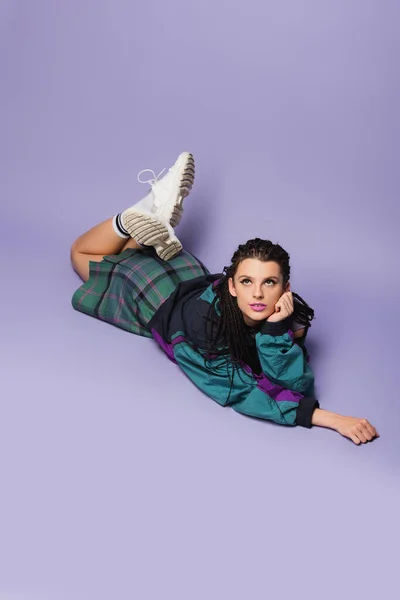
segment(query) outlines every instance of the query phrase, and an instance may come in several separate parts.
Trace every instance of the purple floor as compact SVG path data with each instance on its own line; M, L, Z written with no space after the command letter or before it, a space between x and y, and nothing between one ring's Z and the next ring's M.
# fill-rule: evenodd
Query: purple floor
M400 486L399 310L399 112L399 5L393 1L371 0L214 2L93 0L16 2L0 1L0 227L1 267L0 600L221 600L397 598ZM167 359L152 340L137 337L73 311L69 300L81 281L69 265L69 245L86 229L134 203L147 189L136 182L137 171L146 168L162 171L186 148L196 155L196 184L176 234L215 272L227 264L237 245L256 235L280 242L292 255L292 286L316 311L309 344L321 408L369 419L382 437L360 448L331 430L287 428L244 417L206 397Z

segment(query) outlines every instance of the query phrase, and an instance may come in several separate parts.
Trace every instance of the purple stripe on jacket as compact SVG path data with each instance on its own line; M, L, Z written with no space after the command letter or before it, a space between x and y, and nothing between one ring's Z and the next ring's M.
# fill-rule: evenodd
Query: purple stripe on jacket
M304 395L298 392L289 390L271 382L264 373L262 375L258 375L253 372L249 366L243 363L243 369L257 380L257 387L277 402L290 402L299 403L304 396ZM174 357L173 348L177 344L187 342L185 336L181 335L177 336L172 342L172 344L166 343L156 331L152 329L152 334L173 362L177 362ZM209 355L210 360L217 357Z
M151 332L154 338L161 347L165 352L169 359L176 364L178 364L174 356L173 347L173 345L166 342L163 339L157 332L155 329L152 329Z
M305 396L299 392L288 390L278 385L271 382L264 373L260 375L255 374L248 365L243 364L243 368L246 372L254 377L257 381L257 387L277 402L293 402L298 403Z

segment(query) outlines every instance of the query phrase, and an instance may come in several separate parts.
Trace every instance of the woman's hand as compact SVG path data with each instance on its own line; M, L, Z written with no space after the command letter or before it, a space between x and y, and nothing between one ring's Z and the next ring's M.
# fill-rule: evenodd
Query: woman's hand
M357 445L370 441L376 437L380 437L375 428L365 419L351 417L345 416L322 409L318 408L314 410L311 421L313 425L329 428L335 430L343 436L349 438Z
M276 322L281 321L287 318L294 313L294 304L292 292L289 291L284 293L279 299L275 306L275 312L269 317L267 319L268 322Z
M334 429L343 436L349 438L356 444L365 443L379 436L374 427L370 424L368 420L359 418L337 415L335 422Z

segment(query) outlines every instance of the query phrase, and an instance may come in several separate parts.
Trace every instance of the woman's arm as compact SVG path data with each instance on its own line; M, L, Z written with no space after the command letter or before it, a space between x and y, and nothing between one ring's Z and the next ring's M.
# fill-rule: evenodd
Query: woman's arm
M256 343L261 366L263 372L270 380L287 389L309 395L313 393L314 376L306 358L307 354L304 345L305 336L295 339L290 331L290 326L291 320L288 318L278 322L272 322L266 321L256 336Z
M319 409L319 404L313 397L312 391L314 379L301 346L293 341L292 337L288 333L288 327L283 327L282 340L265 340L267 347L269 342L275 347L271 357L270 373L279 374L285 382L290 382L296 387L281 386L268 375L257 377L242 369L239 373L221 357L208 360L205 367L204 360L204 353L198 349L203 346L204 327L199 327L199 323L205 315L194 315L186 325L193 345L188 343L185 335L178 333L173 336L172 343L175 361L197 387L214 400L223 406L230 406L237 412L254 417L273 421L282 425L301 425L305 427L318 426L329 427L350 438L357 444L371 438L360 431L360 436L353 432L353 428L365 430L372 427L367 421L339 415ZM286 365L290 367L289 379L285 371ZM270 323L275 330L279 323ZM369 436L373 435L374 429L368 431ZM258 344L263 342L259 338Z
M365 419L351 417L345 416L318 408L314 410L311 421L313 425L332 429L341 434L341 435L350 439L356 444L365 443L379 436L375 428Z
M295 390L306 393L308 383L311 391L311 381L312 373L307 363L306 354L300 349L304 344L307 328L299 330L292 336L289 332L289 325L293 307L293 299L290 292L284 294L278 304L280 309L266 321L258 337L257 344L263 371L270 379L291 390ZM311 417L311 425L330 428L350 439L356 444L365 443L379 436L374 427L365 419L356 418L342 415L321 409L318 407L313 410ZM299 339L297 344L293 338Z
M256 418L270 420L282 425L302 425L306 427L311 427L311 417L314 406L318 406L317 402L310 398L305 398L301 393L288 391L270 382L264 377L256 377L250 372L243 369L236 370L230 360L223 357L208 358L205 366L204 354L187 343L183 336L178 336L174 345L174 357L176 362L197 387L222 406L230 406L237 412Z
M333 429L352 440L357 445L371 440L375 437L379 437L375 429L367 420L344 416L325 410L313 407L313 403L318 406L317 402L310 398L303 397L300 393L283 390L279 391L274 385L268 390L265 386L266 381L257 381L244 371L239 375L232 372L231 367L228 374L225 365L220 371L217 365L221 363L221 359L210 360L209 364L214 366L215 370L204 367L204 356L183 341L175 345L174 352L176 362L197 387L224 407L229 405L237 412L254 417L273 421L278 424L287 425L319 426ZM233 374L233 383L229 400L230 379Z

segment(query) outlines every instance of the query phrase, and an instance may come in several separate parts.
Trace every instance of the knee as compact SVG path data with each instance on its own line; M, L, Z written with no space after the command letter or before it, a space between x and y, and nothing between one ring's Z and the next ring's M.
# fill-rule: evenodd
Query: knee
M140 249L140 247L137 243L133 238L130 238L123 247L121 251L122 252L126 250L131 248L134 249Z
M77 240L75 240L72 245L70 249L70 260L73 267L76 271L77 264L77 262L78 254L79 254Z
M73 259L74 256L75 258L78 254L82 253L81 248L82 244L80 242L80 238L78 237L79 238L75 239L71 246L70 251L71 262Z
M72 244L70 250L70 256L72 257L73 255L77 253L78 249L78 239L76 239Z

